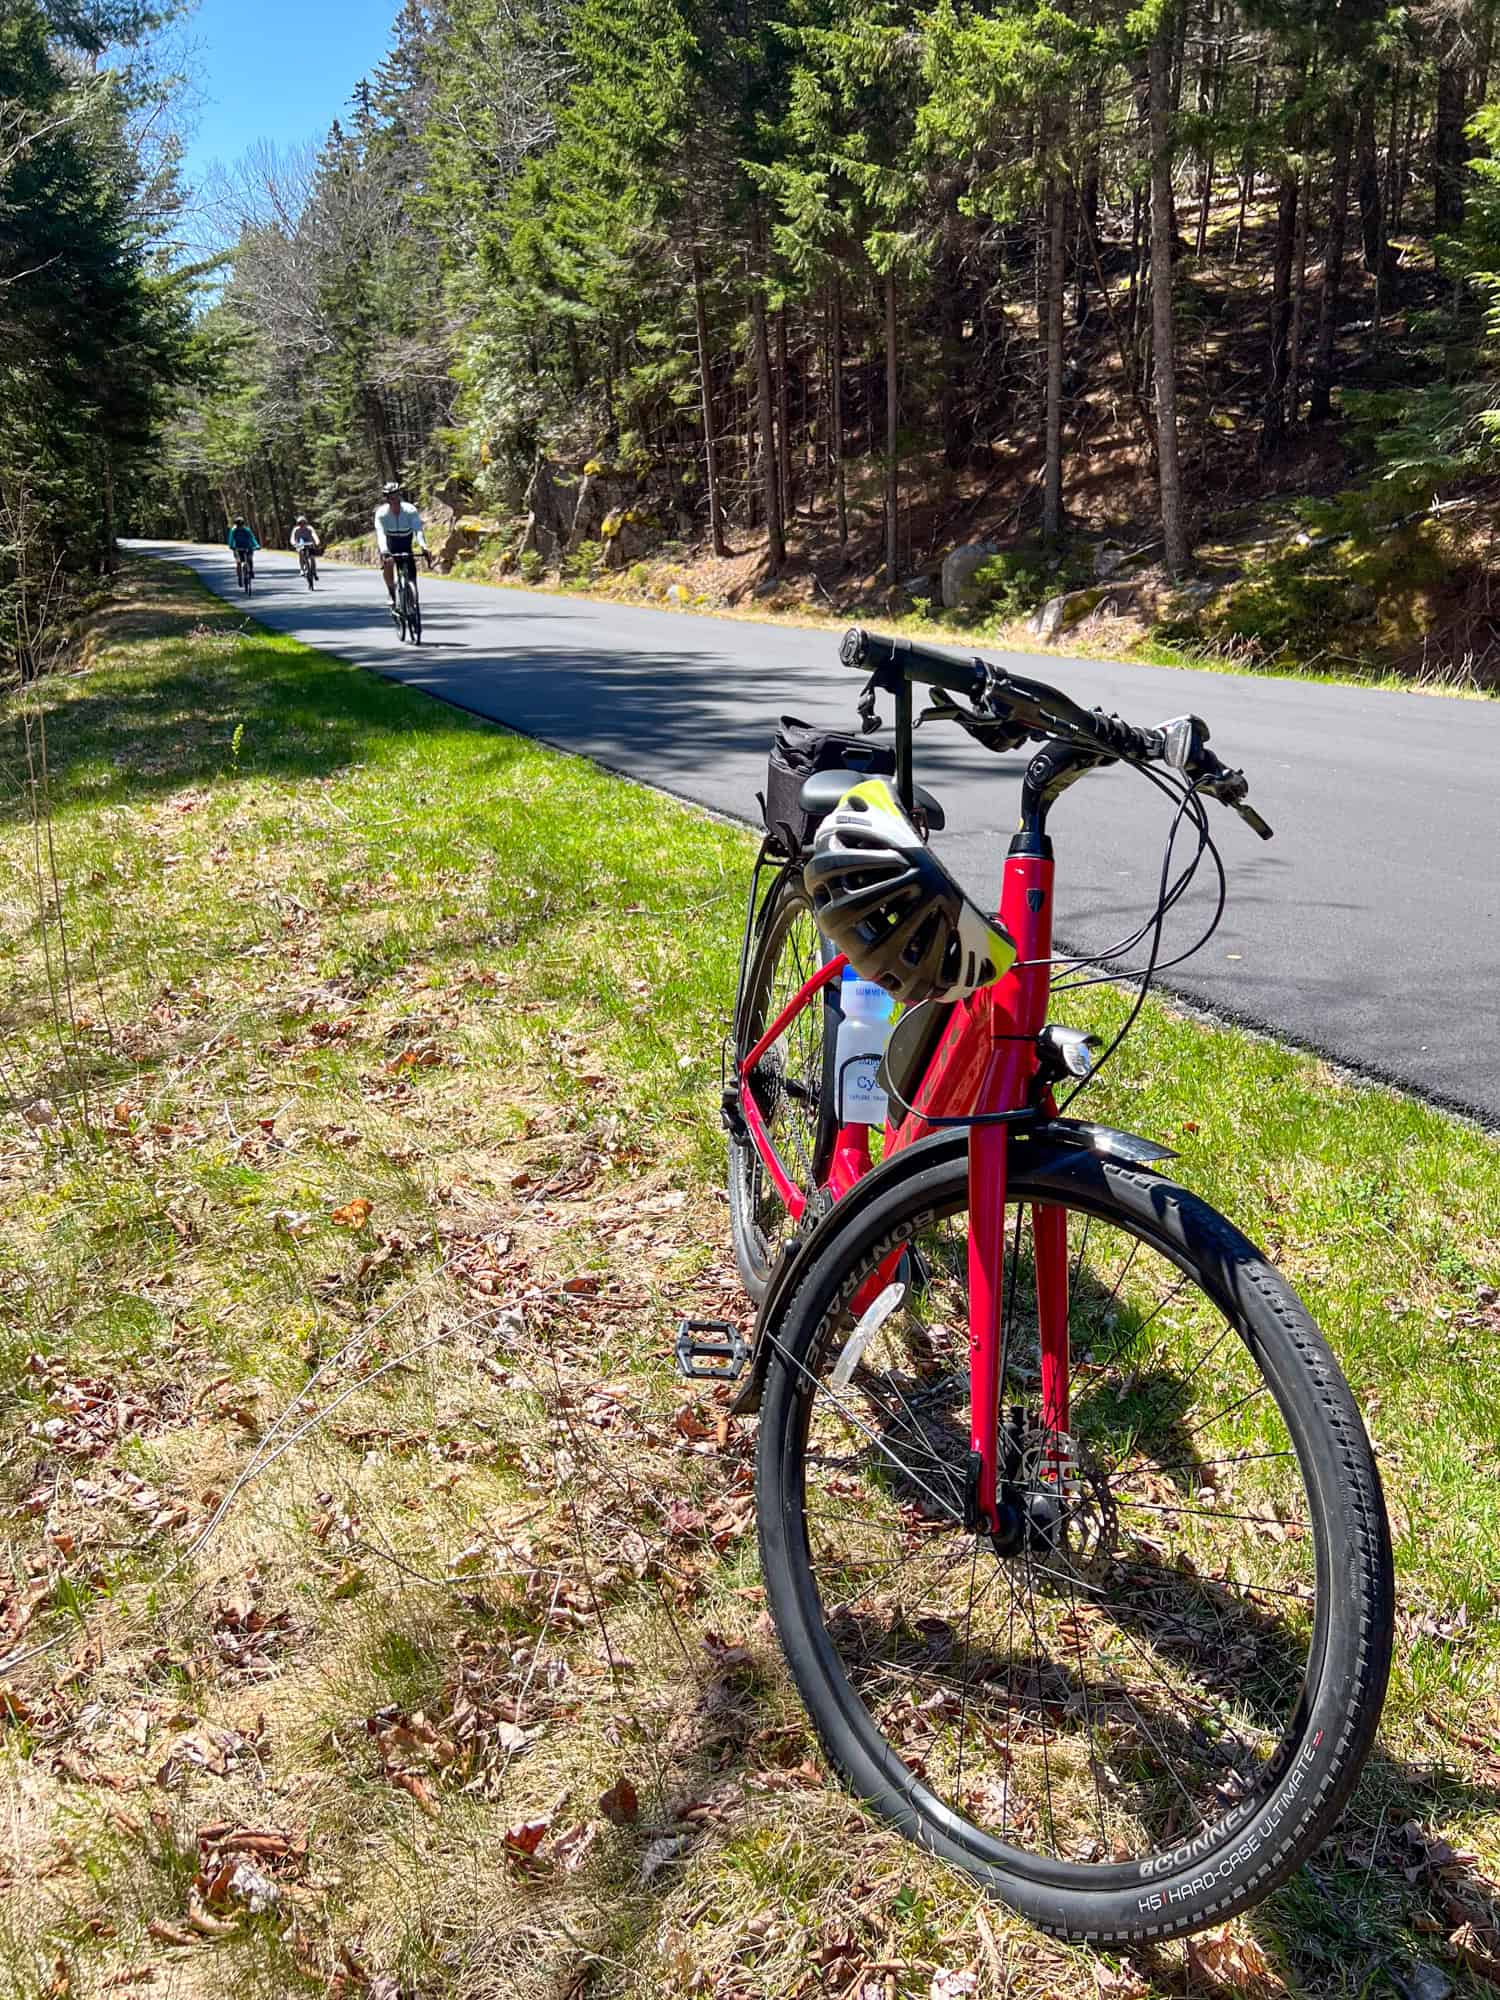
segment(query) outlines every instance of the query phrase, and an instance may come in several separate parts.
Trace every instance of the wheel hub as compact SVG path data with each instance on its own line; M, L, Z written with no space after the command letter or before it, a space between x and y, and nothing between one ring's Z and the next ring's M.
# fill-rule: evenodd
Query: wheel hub
M1024 1410L1015 1407L1001 1436L1001 1476L997 1498L998 1525L988 1533L991 1546L1003 1559L1025 1554L1065 1560L1073 1570L1096 1563L1116 1545L1117 1517L1105 1475L1085 1446L1066 1433L1028 1425Z

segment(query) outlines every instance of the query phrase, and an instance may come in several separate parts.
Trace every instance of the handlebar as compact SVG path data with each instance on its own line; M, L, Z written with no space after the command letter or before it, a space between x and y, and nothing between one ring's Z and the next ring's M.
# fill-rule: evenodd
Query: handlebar
M977 657L968 662L955 660L951 655L923 647L908 639L884 637L854 626L845 633L839 653L843 664L850 667L900 667L910 680L942 688L976 701L982 698L988 684L990 669Z
M890 676L967 698L975 707L972 715L951 701L939 707L990 749L1014 749L1029 738L1060 738L1107 761L1164 762L1183 773L1197 789L1236 811L1262 840L1273 838L1273 828L1246 802L1248 784L1242 772L1230 769L1207 747L1209 727L1197 716L1180 717L1153 729L1140 729L1100 710L1086 710L1062 692L1043 683L1007 673L976 656L966 662L903 638L889 638L854 626L845 634L839 653L845 666L873 669L871 685L890 685Z

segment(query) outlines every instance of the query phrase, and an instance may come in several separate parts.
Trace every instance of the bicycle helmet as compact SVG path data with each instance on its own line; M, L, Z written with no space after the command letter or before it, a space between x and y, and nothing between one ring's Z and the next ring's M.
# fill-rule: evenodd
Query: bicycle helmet
M875 777L853 785L819 827L803 876L821 931L863 978L876 982L903 1004L966 999L1009 969L1017 956L1014 941L973 903L926 846L885 781Z
M399 496L403 490L399 481L387 481L382 489L385 496L390 497Z

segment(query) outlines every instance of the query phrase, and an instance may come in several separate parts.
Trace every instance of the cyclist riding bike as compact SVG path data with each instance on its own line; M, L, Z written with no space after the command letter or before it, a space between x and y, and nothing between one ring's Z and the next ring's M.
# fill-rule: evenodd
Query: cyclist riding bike
M316 578L316 556L321 548L321 541L305 514L300 514L291 532L290 542L304 575L309 577L310 582Z
M400 482L392 481L385 484L383 504L375 511L374 522L377 551L391 605L395 607L395 566L398 556L409 556L417 549L430 561L423 534L423 522L417 509L404 503Z
M253 572L253 557L260 547L258 539L242 517L235 517L227 536L227 546L235 558L237 566L242 564Z

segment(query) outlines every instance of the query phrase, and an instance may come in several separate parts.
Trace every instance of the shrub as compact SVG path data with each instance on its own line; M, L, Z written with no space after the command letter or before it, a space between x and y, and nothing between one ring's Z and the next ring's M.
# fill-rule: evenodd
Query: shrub
M1060 586L1050 560L1035 550L1010 550L988 559L974 574L974 585L978 602L1002 623L1028 615Z
M529 549L520 554L518 565L523 581L529 585L533 585L541 581L545 568L544 560L538 551Z
M604 565L606 552L604 543L590 539L581 543L563 559L562 573L565 580L576 586L589 587Z

